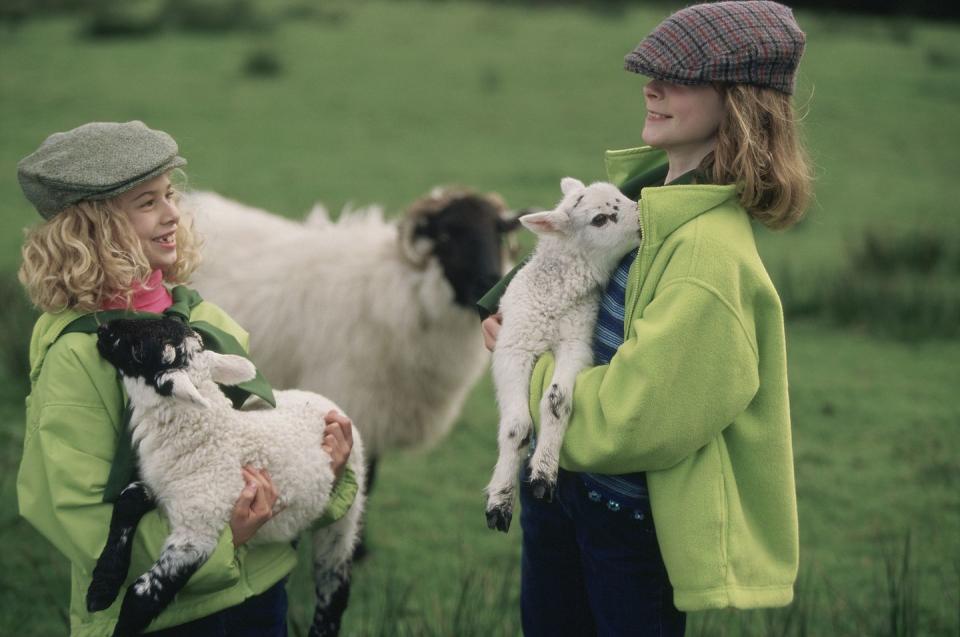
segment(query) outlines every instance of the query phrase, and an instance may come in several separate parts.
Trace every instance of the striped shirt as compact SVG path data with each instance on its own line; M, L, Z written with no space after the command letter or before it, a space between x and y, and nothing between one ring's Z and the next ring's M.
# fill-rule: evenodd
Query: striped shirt
M629 271L638 254L638 248L625 255L619 263L608 283L600 302L593 340L594 365L608 364L624 340L625 298ZM646 480L644 471L626 474L614 475L587 473L581 474L608 489L623 496L634 498L648 496ZM621 191L629 197L638 198L642 187L664 183L666 175L666 166L648 173L635 176L621 186ZM693 170L679 176L669 183L673 185L707 182L706 175L699 170Z
M611 277L600 301L593 339L594 365L608 364L624 340L625 298L629 270L638 253L638 249L634 249L621 260ZM589 473L585 474L611 491L633 498L647 496L647 490L645 476L643 472L619 475L610 475Z

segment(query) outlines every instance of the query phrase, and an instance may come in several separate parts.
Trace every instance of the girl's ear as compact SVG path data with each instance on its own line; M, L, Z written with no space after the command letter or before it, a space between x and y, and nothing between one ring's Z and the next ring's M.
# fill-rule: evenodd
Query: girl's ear
M565 233L569 223L569 218L563 211L553 210L524 215L520 217L520 221L525 227L538 234L556 234Z
M254 379L256 375L256 368L249 360L241 356L216 353L207 349L204 354L207 358L212 380L223 385L233 386Z
M208 410L210 406L207 400L203 398L185 371L181 369L171 371L164 374L161 379L161 384L164 385L168 383L172 383L171 396L183 403Z
M585 185L578 179L571 177L566 177L561 180L561 190L564 196L565 196L576 190L585 188Z

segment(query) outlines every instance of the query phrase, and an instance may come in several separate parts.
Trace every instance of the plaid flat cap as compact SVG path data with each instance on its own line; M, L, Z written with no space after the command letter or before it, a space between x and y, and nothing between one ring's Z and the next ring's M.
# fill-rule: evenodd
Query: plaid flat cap
M625 69L651 77L679 84L701 84L713 82L741 83L773 88L787 94L793 94L795 72L804 50L805 38L788 7L772 1L743 1L699 4L682 9L666 19L631 52L625 58Z
M36 151L21 160L18 165L18 180L26 197L46 220L51 218L68 206L83 200L101 200L116 196L168 171L186 164L186 160L178 155L178 146L171 136L161 131L151 129L138 120L124 123L100 122L89 123L68 131L55 133L49 136Z

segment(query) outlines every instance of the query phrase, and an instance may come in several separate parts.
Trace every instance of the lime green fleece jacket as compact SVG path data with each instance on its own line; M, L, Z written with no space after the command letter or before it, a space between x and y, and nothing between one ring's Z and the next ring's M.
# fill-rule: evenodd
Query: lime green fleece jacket
M27 399L27 417L24 450L17 481L19 512L70 561L72 579L70 613L71 636L98 637L111 634L123 595L108 609L94 614L86 612L85 597L93 567L105 543L113 506L102 499L120 433L125 398L114 368L97 354L95 334L71 333L60 336L62 329L82 314L70 311L43 315L36 321L30 346L31 392ZM291 571L296 562L296 552L286 543L234 548L228 526L209 560L195 573L173 603L149 626L151 631L187 622L239 603L250 596L264 591ZM153 564L169 531L166 520L154 509L143 518L137 530L127 585ZM192 309L191 320L207 322L233 335L246 349L249 336L218 307L204 301ZM338 500L336 491L326 517L335 506L342 514L349 506L357 489L336 489L349 497Z
M679 609L689 611L730 606L742 608L781 606L791 602L798 563L798 531L791 438L783 316L779 298L758 255L748 215L739 204L734 185L683 185L643 188L638 204L643 236L637 258L630 270L626 296L625 341L609 364L587 368L576 379L572 415L561 454L561 466L568 470L612 474L646 471L657 536ZM665 161L664 153L647 147L607 153L608 179L618 184ZM538 361L531 383L531 413L537 418L539 402L553 375L553 357L547 354Z

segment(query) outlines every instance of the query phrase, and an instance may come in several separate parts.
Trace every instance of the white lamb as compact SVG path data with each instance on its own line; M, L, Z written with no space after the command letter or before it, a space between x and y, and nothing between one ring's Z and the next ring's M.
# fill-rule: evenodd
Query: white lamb
M555 354L555 368L550 387L540 403L540 432L530 464L530 481L535 497L551 499L556 485L560 448L571 411L572 390L578 372L592 363L592 337L601 291L620 259L640 241L640 229L636 203L625 197L614 185L602 182L587 185L569 176L560 182L564 197L554 210L521 216L521 224L540 235L533 256L510 283L499 304L504 318L493 355L493 376L500 413L498 436L499 457L487 489L487 526L504 532L508 531L512 517L514 486L532 425L529 409L529 381L536 357L549 350Z
M247 359L203 350L200 337L180 321L166 319L114 320L98 330L98 350L119 370L133 409L130 424L139 453L140 472L147 490L135 482L117 501L108 545L98 565L116 555L131 532L113 527L125 523L122 503L153 497L164 512L172 528L158 561L129 588L123 600L115 635L137 634L148 625L211 554L228 522L235 502L244 485L239 467L247 464L268 469L280 496L275 508L278 513L259 529L251 542L290 542L317 520L326 509L335 479L329 455L322 449L325 413L339 408L323 396L298 390L276 392L277 407L235 410L217 384L234 385L253 379L256 370ZM350 558L358 535L365 500L361 489L346 515L332 524L313 531L313 541L317 605L311 636L336 634L347 599ZM364 479L363 446L357 432L348 464L362 486ZM91 593L97 590L97 574L95 570ZM121 583L129 564L122 565Z

